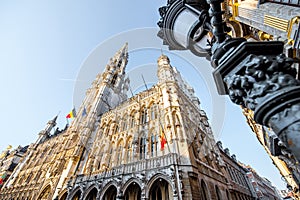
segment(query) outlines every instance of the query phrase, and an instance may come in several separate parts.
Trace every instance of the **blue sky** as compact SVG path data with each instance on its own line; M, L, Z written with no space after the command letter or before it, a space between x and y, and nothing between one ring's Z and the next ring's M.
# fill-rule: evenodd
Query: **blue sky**
M211 68L208 62L201 58L197 58L188 52L170 52L162 45L162 41L155 36L156 28L156 23L159 19L158 8L166 3L165 1L155 0L148 1L142 0L126 0L120 1L110 0L78 2L72 1L30 1L1 1L0 6L0 66L1 70L0 79L1 96L0 100L1 112L1 131L0 150L5 149L10 143L13 147L30 144L36 140L38 134L45 126L47 121L59 113L58 125L63 128L66 122L65 116L74 106L78 107L83 96L85 88L89 86L97 72L101 72L108 60L124 43L128 41L130 53L128 66L129 76L135 84L143 84L140 76L140 70L156 69L156 60L162 51L171 58L171 63L179 69L187 81L194 87L201 102L201 106L207 113L211 122L217 122L213 127L216 137L223 142L223 147L228 147L231 153L236 154L238 160L246 164L250 164L260 175L267 178L280 189L285 189L285 184L281 180L279 172L273 165L247 124L240 108L229 101L227 97L216 97L215 87L212 83ZM150 71L148 75L143 74L147 82L151 82Z

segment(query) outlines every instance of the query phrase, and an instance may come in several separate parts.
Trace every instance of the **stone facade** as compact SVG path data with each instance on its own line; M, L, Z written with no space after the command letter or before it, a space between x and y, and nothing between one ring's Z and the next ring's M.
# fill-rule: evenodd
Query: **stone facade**
M243 112L247 120L247 122L256 136L258 140L264 148L266 152L272 160L274 165L277 167L282 177L287 183L287 187L296 199L300 199L300 194L299 190L300 184L300 166L298 162L294 156L287 150L285 146L278 138L271 129L267 128L256 123L253 118L253 112L247 109L244 109Z
M6 150L1 153L0 158L0 189L6 181L10 176L23 157L27 150L28 146L22 147L20 146L15 149L11 150L12 147L9 145Z
M258 199L265 200L273 200L271 199L277 200L279 195L277 192L275 187L271 185L271 182L265 178L260 177L252 168L248 168L249 172L248 170L247 175L253 186L257 195Z
M244 178L244 171L237 167L230 157L226 157L223 152L216 145L206 114L200 107L200 103L193 90L183 79L177 69L171 66L169 58L162 54L157 60L157 71L158 83L146 90L128 98L129 80L125 76L125 68L128 60L127 43L116 54L108 63L104 72L97 75L86 95L76 117L69 126L62 130L56 129L52 135L51 131L56 125L56 117L48 122L44 130L40 132L39 137L36 142L30 145L23 159L5 184L0 193L0 199L40 199L44 200L57 199L61 200L112 199L149 199L154 200L189 199L233 199L234 193L241 194L238 199L255 199L255 195L245 180L239 183L232 179L226 167L233 166Z
M218 147L219 148L221 153L221 157L224 161L225 165L225 173L228 178L228 182L229 188L230 198L234 200L242 199L257 198L257 196L255 190L248 177L248 170L242 166L240 164L237 160L235 155L230 155L229 149L227 148L223 149L222 144L219 140L217 143Z

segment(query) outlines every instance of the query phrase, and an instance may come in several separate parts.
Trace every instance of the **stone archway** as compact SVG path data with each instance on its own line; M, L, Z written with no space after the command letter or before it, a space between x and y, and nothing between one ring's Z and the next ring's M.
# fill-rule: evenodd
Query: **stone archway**
M96 200L97 198L98 190L94 187L93 189L89 191L85 199L83 200Z
M127 187L125 192L124 195L125 200L140 200L141 198L141 189L139 185L135 182L132 183Z
M45 187L39 195L38 199L41 200L47 200L51 192L51 186L49 185Z
M172 200L173 198L173 193L171 185L164 179L163 178L159 178L153 182L149 191L149 200Z
M75 193L71 199L72 200L80 200L81 195L81 191L79 188L76 193Z
M117 189L114 185L110 185L112 186L109 186L107 190L105 192L103 196L102 200L115 200L117 196Z
M65 191L61 196L59 199L60 200L66 200L66 199L68 195L67 191Z

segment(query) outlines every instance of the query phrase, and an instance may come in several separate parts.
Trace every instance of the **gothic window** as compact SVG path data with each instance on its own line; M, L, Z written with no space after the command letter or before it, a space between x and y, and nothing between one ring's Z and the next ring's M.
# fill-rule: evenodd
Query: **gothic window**
M130 117L130 128L133 128L135 124L135 116L136 112L133 112Z
M31 181L32 173L30 173L27 178L26 181L26 183L29 183L30 179Z
M220 191L218 187L219 186L215 186L216 193L217 199L218 200L222 200Z
M35 177L34 181L37 181L41 175L42 171L38 171Z
M116 134L119 130L119 129L118 125L114 125L113 132L113 134Z
M45 150L44 152L43 150L40 156L40 159L43 159L45 154Z
M23 180L24 175L20 176L19 177L18 184L21 184Z
M111 85L115 85L116 81L116 80L118 76L119 75L115 74L114 75L111 81Z
M109 125L107 125L104 130L104 135L107 137L109 133Z
M145 159L146 145L146 138L142 137L141 136L139 143L140 141L139 146L139 147L140 153L139 151L140 155L140 159Z
M105 146L106 145L102 145L100 149L99 156L98 157L99 161L98 159L98 164L97 169L100 170L101 165L103 157Z
M170 127L171 125L170 121L170 117L168 115L167 118L167 127Z
M157 105L156 104L152 104L152 106L150 108L150 114L151 120L155 120L157 117Z
M130 163L132 160L132 138L131 138L127 141L126 150L126 159L127 163Z
M151 156L154 157L152 156L157 156L157 152L158 146L159 138L157 134L150 134L150 139L149 137L150 141L150 148Z
M126 115L125 114L122 121L121 130L122 131L128 130L127 129L127 124L128 116Z
M175 115L175 126L180 126L180 120L178 115L176 113Z
M147 115L147 108L145 107L143 107L141 111L141 115L140 122L142 124L144 124L148 122Z
M117 161L116 159L117 165L120 165L122 160L122 155L123 151L122 153L123 147L123 141L120 141L118 146L117 149L116 153L116 157Z
M109 152L108 155L108 164L113 163L112 160L113 149L114 143L111 143L110 145L110 149L107 151Z
M201 193L202 199L209 199L209 196L207 187L204 181L202 179L201 184L201 188L202 192Z

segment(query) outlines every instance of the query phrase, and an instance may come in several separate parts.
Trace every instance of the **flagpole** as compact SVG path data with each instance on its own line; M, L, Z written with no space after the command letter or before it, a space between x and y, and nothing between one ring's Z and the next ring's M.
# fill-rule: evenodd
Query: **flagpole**
M145 80L142 74L141 75L143 80L146 90L148 90L148 88L146 84Z

